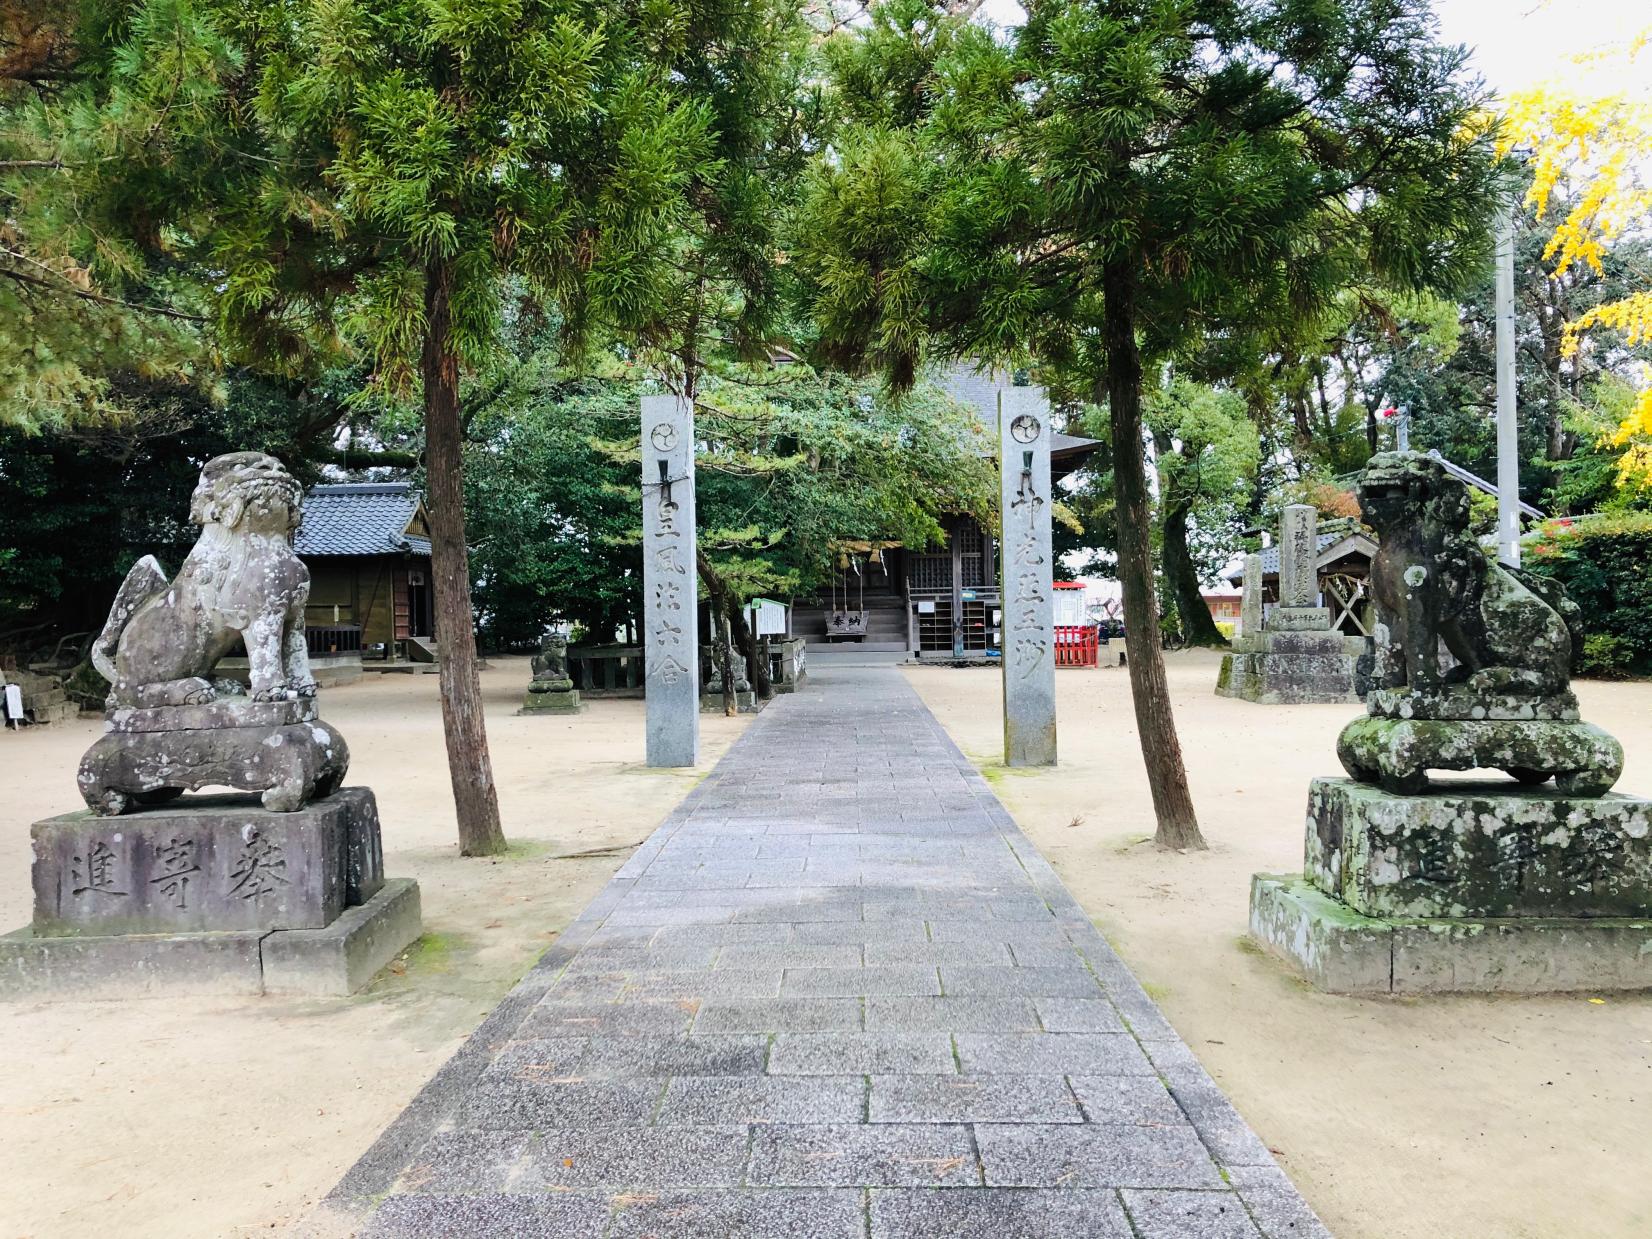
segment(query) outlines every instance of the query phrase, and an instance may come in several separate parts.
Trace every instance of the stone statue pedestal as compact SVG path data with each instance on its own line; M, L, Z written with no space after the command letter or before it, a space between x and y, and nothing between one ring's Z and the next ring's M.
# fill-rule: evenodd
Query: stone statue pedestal
M1652 800L1624 795L1570 796L1555 788L1522 788L1506 782L1436 784L1423 795L1399 795L1347 779L1315 779L1310 787L1303 874L1253 876L1249 924L1252 938L1321 989L1337 993L1518 992L1652 988Z
M518 713L525 715L552 714L577 714L586 709L579 692L574 686L571 679L548 681L538 679L531 681Z
M1330 630L1308 631L1273 627L1281 607L1268 616L1268 627L1259 635L1236 639L1233 651L1224 656L1216 688L1218 695L1264 704L1358 703L1355 672L1356 662L1364 646L1363 638L1351 638Z
M336 790L348 770L349 752L341 734L319 718L313 697L262 703L245 696L231 695L203 704L144 708L117 706L107 712L106 732L84 755L76 781L88 805L97 813L116 817L133 807L167 803L186 791L216 785L261 792L265 809L290 813L312 797L325 796Z
M348 787L291 812L272 812L245 796L210 796L112 819L83 811L41 821L32 827L34 910L31 926L0 938L0 997L122 997L184 993L255 993L349 994L418 937L421 929L418 884L384 877L378 813L371 790Z

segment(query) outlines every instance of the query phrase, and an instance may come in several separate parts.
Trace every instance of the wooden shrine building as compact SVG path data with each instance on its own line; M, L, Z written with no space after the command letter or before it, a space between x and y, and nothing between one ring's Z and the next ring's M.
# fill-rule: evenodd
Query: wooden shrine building
M942 547L908 548L892 542L846 542L839 544L836 575L823 598L793 602L791 635L805 639L811 648L854 641L862 651L934 659L981 656L997 648L995 632L1001 598L997 576L997 549L994 534L965 514L943 520L947 543ZM994 443L998 439L997 392L1012 383L1005 372L980 374L960 364L941 377L941 384L954 398L975 408ZM1052 446L1052 484L1077 470L1098 446L1095 440L1055 433Z
M301 524L294 537L294 550L310 569L312 580L306 622L310 650L315 655L359 653L366 660L430 662L435 660L429 529L421 499L408 483L317 485L306 493Z

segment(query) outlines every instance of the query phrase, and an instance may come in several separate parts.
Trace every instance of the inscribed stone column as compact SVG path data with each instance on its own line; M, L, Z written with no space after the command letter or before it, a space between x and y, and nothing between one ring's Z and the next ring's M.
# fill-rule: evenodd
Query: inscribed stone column
M1279 603L1269 621L1269 627L1279 631L1321 631L1330 628L1330 611L1317 605L1318 593L1317 562L1318 555L1317 512L1312 505L1295 504L1284 507L1281 524L1279 584Z
M1260 639L1263 623L1263 583L1262 556L1256 552L1244 556L1240 628L1240 639Z
M651 767L693 767L698 761L699 721L696 542L693 411L691 402L674 396L651 396L642 398L641 424L644 584L644 637L646 676L646 764Z
M1054 765L1057 759L1054 671L1055 666L1050 471L1051 432L1047 399L1042 389L1027 387L1000 390L1001 538L1001 584L1003 608L1002 666L1004 693L1005 764L1012 767Z

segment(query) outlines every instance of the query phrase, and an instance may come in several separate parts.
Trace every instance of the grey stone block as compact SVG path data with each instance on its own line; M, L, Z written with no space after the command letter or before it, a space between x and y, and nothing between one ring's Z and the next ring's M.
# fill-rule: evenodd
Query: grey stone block
M717 960L717 968L731 967L796 969L801 968L858 968L863 964L862 947L855 944L790 944L769 946L753 944L734 944L722 948Z
M546 1198L514 1195L394 1195L382 1203L360 1234L360 1239L473 1239L482 1235L495 1239L596 1239L608 1224L609 1208L606 1196L566 1193Z
M1084 1120L1066 1080L1060 1075L1002 1074L994 1075L900 1075L872 1077L867 1119L873 1123L968 1123L981 1122L1076 1123Z
M1269 1187L1239 1187L1239 1194L1265 1239L1331 1239L1331 1233L1287 1180L1278 1185Z
M768 1048L767 1036L746 1034L677 1036L670 1037L597 1034L588 1039L586 1051L576 1067L585 1076L762 1075L764 1071Z
M844 1074L955 1073L956 1067L951 1038L941 1033L868 1032L869 1033L781 1033L776 1035L770 1050L769 1074L829 1075Z
M461 1126L483 1130L621 1126L629 1128L650 1123L666 1082L656 1078L591 1080L549 1077L526 1068L509 1078L485 1077L466 1092L456 1120Z
M1057 968L941 966L941 980L947 995L978 995L999 997L1028 996L1097 997L1100 992L1100 984L1089 971L1081 966Z
M1020 998L956 997L868 997L866 1001L866 1026L869 1031L897 1031L938 1030L952 1032L1035 1032L1041 1029L1032 1000Z
M864 1239L864 1197L860 1190L748 1189L736 1191L710 1190L691 1191L677 1190L616 1196L614 1219L605 1239L767 1239Z
M712 946L654 948L593 947L587 946L569 964L566 975L676 971L711 968L718 955L718 948Z
M347 908L334 922L322 929L274 931L260 943L264 990L269 994L346 995L365 987L381 969L418 939L422 931L420 891L412 879L389 879L365 905Z
M867 1084L862 1076L820 1077L703 1077L681 1076L670 1081L656 1122L660 1125L702 1125L762 1123L856 1123L864 1117Z
M1012 1189L980 1188L966 1191L940 1191L920 1189L874 1189L871 1194L871 1239L1052 1239L1058 1235L1075 1239L1135 1239L1114 1190L1088 1189L1032 1192Z
M750 1174L752 1184L796 1186L893 1186L968 1187L980 1185L980 1171L966 1126L918 1125L780 1125L755 1128Z
M1100 1075L1074 1075L1069 1077L1069 1083L1084 1111L1087 1121L1092 1123L1171 1126L1190 1125L1190 1120L1177 1103L1166 1084L1157 1076Z
M979 1125L974 1129L988 1185L1010 1187L1163 1187L1218 1188L1223 1185L1215 1164L1191 1128L1165 1128L1087 1124L1083 1125Z
M1250 937L1267 952L1283 960L1317 988L1338 993L1386 993L1391 991L1393 967L1392 928L1388 923L1359 916L1297 876L1257 874L1252 879L1250 910Z
M531 1133L524 1131L487 1131L464 1130L437 1133L419 1152L403 1175L399 1187L401 1191L444 1194L451 1192L503 1192L508 1190L511 1178L529 1146Z
M381 829L375 795L367 787L346 787L339 790L330 798L345 805L346 839L345 867L346 907L365 903L377 893L385 881Z
M126 999L138 997L200 995L257 995L263 992L263 980L259 949L261 932L97 937L35 937L29 928L0 937L0 1000L85 999Z
M1126 1189L1120 1194L1140 1239L1261 1239L1238 1195L1230 1191L1162 1191Z
M1151 1075L1155 1071L1135 1039L1127 1034L1053 1033L1007 1034L958 1033L955 1039L963 1072L972 1073L1123 1075Z
M1125 1028L1117 1009L1111 1001L1105 998L1077 998L1043 997L1034 1001L1044 1031L1055 1033L1075 1033L1086 1032L1103 1033L1124 1032Z
M1225 1165L1267 1166L1274 1164L1270 1152L1239 1115L1224 1095L1202 1068L1164 1070L1162 1076L1181 1109L1185 1112L1216 1160Z
M746 1032L799 1032L860 1031L862 1027L862 1007L859 998L785 998L765 1000L720 1000L702 1003L693 1025L694 1034Z
M781 968L722 968L701 971L679 972L658 972L627 974L621 995L628 1001L651 1001L674 999L775 996L780 992L782 975Z
M912 966L834 968L787 968L781 992L789 996L801 996L940 995L941 983L935 967Z
M1478 784L1403 796L1348 779L1318 779L1312 781L1308 799L1305 876L1319 888L1361 914L1376 917L1644 917L1652 906L1652 800L1612 793L1598 798L1563 797L1552 788L1518 789L1514 783Z
M806 944L864 944L898 942L923 942L927 940L926 924L923 920L903 919L902 920L862 921L830 923L804 923L793 926L794 941Z
M554 1191L565 1187L624 1186L636 1191L676 1187L732 1187L740 1185L747 1164L749 1136L746 1127L682 1127L553 1129L541 1131L538 1140L528 1153L516 1187L523 1191Z
M900 943L868 944L865 949L865 961L868 966L923 966L932 968L941 965L1010 965L1014 963L1006 944L994 942L969 943L951 942L947 943Z
M36 936L146 934L320 928L330 924L345 907L346 803L333 797L291 812L274 813L242 798L224 796L112 819L82 812L39 821L32 826L34 907L33 924Z

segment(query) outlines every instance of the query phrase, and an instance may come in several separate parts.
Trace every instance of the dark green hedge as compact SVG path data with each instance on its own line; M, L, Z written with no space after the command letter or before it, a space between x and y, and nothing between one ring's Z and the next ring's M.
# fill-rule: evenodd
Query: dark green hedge
M1523 564L1528 570L1560 581L1582 610L1586 636L1583 651L1574 653L1573 667L1575 674L1605 678L1652 674L1652 514L1635 513L1547 522L1539 539L1526 543Z

